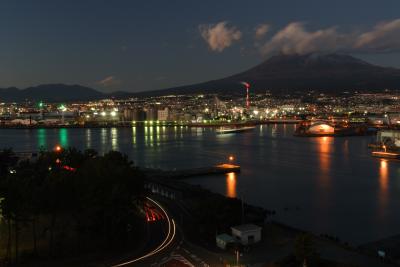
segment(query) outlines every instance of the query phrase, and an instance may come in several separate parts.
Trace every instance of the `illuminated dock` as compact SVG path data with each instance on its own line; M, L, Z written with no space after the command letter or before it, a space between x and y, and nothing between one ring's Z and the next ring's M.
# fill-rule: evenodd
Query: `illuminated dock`
M145 172L152 176L160 178L177 179L181 179L199 176L213 175L231 173L239 173L241 169L239 165L225 163L210 167L196 168L191 169L173 170L161 170L145 169Z
M393 152L377 151L373 151L372 154L372 156L380 158L393 159L400 159L400 153Z

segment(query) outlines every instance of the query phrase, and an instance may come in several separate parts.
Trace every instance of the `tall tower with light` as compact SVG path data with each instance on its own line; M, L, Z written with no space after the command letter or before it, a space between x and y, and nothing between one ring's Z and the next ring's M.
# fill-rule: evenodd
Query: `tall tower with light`
M250 101L249 94L250 84L246 82L241 82L241 84L243 84L245 86L246 90L246 108L249 109L250 107Z

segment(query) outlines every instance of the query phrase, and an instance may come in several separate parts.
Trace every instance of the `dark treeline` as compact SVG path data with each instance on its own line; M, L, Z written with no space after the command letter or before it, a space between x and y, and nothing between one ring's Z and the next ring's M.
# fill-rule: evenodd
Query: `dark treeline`
M125 246L130 242L134 243L136 234L141 231L142 223L139 212L140 200L144 192L144 176L125 155L118 152L110 152L101 157L93 150L87 150L83 152L71 148L66 150L41 152L37 160L33 161L25 160L20 162L11 149L0 151L0 259L7 263L23 261L28 256L42 257L55 257L73 255L79 255L83 253L100 251Z

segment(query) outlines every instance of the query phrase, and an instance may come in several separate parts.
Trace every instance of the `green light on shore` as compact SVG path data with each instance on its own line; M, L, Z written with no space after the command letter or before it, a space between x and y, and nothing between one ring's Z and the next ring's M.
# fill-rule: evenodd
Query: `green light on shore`
M40 101L38 104L39 108L43 108L44 104L43 101Z
M65 110L67 109L64 104L62 104L59 106L59 110L63 111L67 111Z

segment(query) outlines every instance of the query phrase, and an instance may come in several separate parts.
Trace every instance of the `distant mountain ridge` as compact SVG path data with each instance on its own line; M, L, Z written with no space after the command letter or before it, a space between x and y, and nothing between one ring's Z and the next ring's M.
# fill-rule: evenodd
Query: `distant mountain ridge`
M53 84L45 84L24 89L20 89L13 87L2 89L0 89L0 102L12 102L35 101L58 102L80 101L100 99L105 97L106 95L94 89L88 87L77 85Z
M211 93L224 94L242 94L244 88L241 82L245 81L251 83L251 92L262 93L269 91L273 93L283 93L287 92L316 90L324 92L339 93L344 91L365 90L400 89L400 69L377 66L348 55L332 54L311 54L307 55L277 55L250 69L240 73L224 78L201 83L158 90L135 93L120 91L108 94L100 92L94 89L79 85L49 84L26 88L22 90L14 87L0 89L0 102L44 101L51 102L60 102L93 100L112 97L119 98L127 98L135 96L151 96L175 94Z
M243 87L239 82L244 81L251 83L251 92L264 92L267 90L274 93L313 90L318 90L324 92L338 93L344 91L367 90L400 89L400 69L377 66L348 55L332 54L310 54L306 55L277 55L248 70L225 78L192 85L177 87L149 92L143 92L143 94L178 94L201 93L232 93L239 92Z

